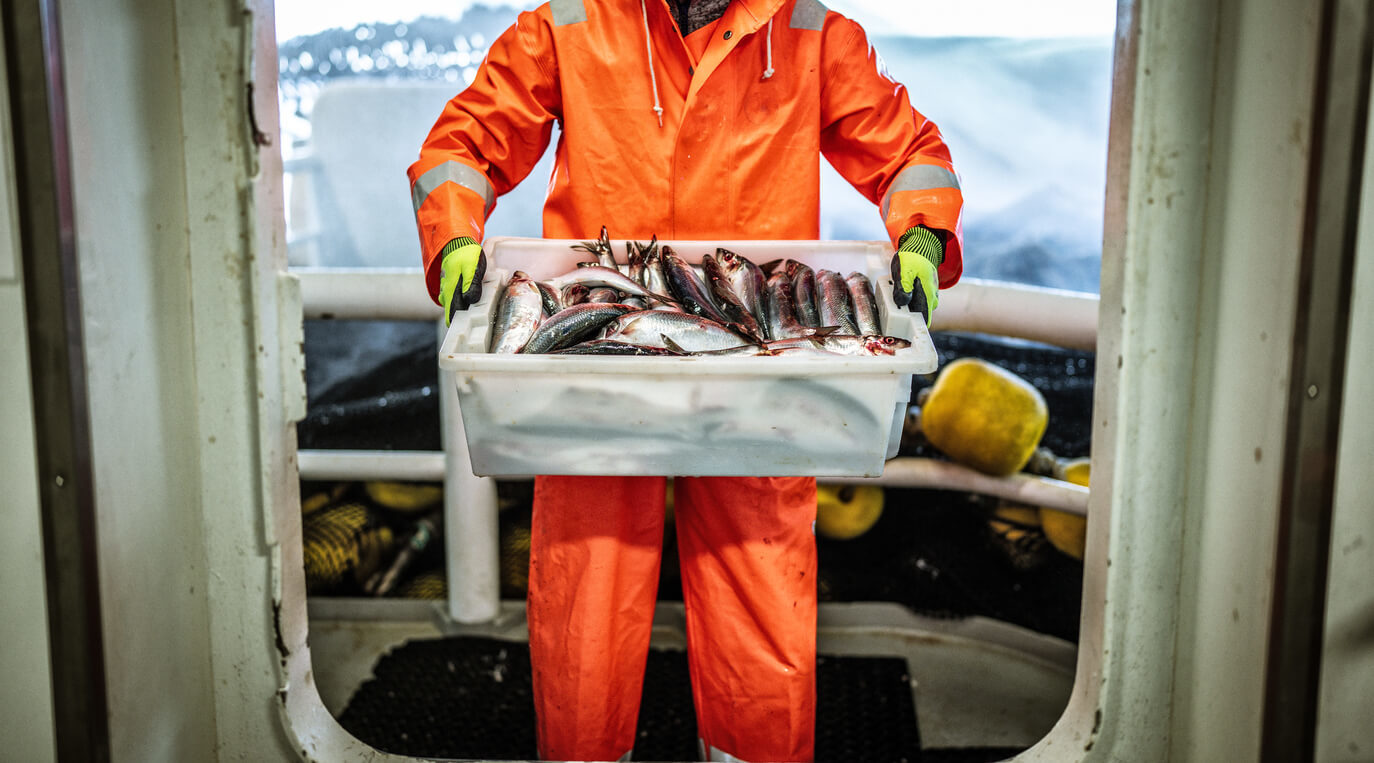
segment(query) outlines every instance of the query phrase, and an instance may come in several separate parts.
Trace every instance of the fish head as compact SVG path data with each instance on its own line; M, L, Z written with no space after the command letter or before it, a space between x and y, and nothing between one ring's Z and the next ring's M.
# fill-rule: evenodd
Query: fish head
M573 283L564 288L562 293L563 303L566 306L582 303L588 299L590 294L590 289L585 284L579 283Z
M793 259L787 259L782 262L782 267L789 279L795 280L799 277L803 277L808 275L814 278L814 270L804 263Z
M724 279L727 277L725 271L712 254L703 254L701 262L703 273L711 279Z
M744 266L741 257L737 254L729 250L722 248L717 248L715 254L716 261L727 273L731 273Z
M863 338L864 347L868 354L878 356L891 356L898 350L908 348L912 343L908 340L892 336L870 335Z

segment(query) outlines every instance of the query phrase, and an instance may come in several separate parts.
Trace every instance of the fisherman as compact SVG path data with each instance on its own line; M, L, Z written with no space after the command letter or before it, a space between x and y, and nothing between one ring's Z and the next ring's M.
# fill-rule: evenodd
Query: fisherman
M912 108L905 88L891 80L860 26L812 0L554 0L526 13L494 43L471 84L447 104L409 171L428 289L448 317L480 299L486 260L479 241L497 198L522 181L545 151L555 122L561 129L543 215L543 235L553 239L595 239L604 224L617 238L704 239L818 239L820 155L878 208L893 243L893 297L928 320L940 287L952 286L961 274L961 194L948 151L935 125ZM675 480L675 512L687 621L689 663L701 754L707 760L810 761L815 747L816 491L814 478L714 477ZM628 760L632 750L657 589L664 519L665 477L536 477L527 606L539 756L549 760Z

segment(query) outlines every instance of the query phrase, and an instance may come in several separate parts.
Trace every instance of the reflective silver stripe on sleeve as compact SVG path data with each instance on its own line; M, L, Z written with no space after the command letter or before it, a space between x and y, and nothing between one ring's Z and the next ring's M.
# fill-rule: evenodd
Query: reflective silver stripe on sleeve
M818 0L797 0L790 21L790 28L814 31L821 31L828 9Z
M950 170L934 165L914 165L902 170L891 184L883 198L880 211L883 218L887 217L891 197L895 192L923 190L942 188L960 189L957 176Z
M473 191L483 198L485 207L484 214L490 214L495 201L495 193L492 185L479 171L467 165L451 160L429 169L417 179L412 190L412 197L414 208L417 214L424 202L433 191L446 182L452 182L462 187Z
M587 21L584 0L550 0L549 4L554 26L562 26Z

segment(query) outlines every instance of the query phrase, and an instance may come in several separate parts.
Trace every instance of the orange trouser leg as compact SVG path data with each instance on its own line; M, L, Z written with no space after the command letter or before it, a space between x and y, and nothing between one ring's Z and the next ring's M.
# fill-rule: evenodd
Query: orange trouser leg
M808 478L716 478L679 479L675 481L676 522L687 617L689 662L699 736L709 759L720 760L719 752L744 761L812 761L814 748L816 588L817 558L813 527L816 509L815 479Z
M665 484L664 477L585 477L543 476L536 478L532 521L530 583L527 601L538 751L543 760L617 760L632 749L654 610L663 535Z

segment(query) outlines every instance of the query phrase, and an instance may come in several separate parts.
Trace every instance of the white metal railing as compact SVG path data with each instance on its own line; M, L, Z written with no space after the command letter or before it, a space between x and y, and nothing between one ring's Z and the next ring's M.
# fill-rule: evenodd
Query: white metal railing
M994 477L955 463L926 458L900 457L887 461L883 475L876 477L827 477L824 482L839 484L872 484L896 487L945 489L984 494L1030 505L1042 506L1086 516L1087 510L1088 488L1059 480L1026 474ZM325 450L300 451L298 462L302 478L312 480L392 480L426 482L440 482L446 479L446 458L443 452L404 451Z
M297 459L302 480L388 480L444 482L445 524L450 616L459 623L489 622L500 613L498 558L499 540L495 481L472 475L455 389L440 383L442 452L390 451L301 450ZM987 333L1079 349L1095 348L1098 301L1096 295L966 279L943 293L931 328ZM300 268L293 271L300 279L305 319L439 320L442 311L426 295L420 269L358 270ZM929 459L900 457L887 462L883 476L872 478L827 478L827 482L960 490L1086 515L1089 489L1068 482L1023 474L995 478L957 464Z

